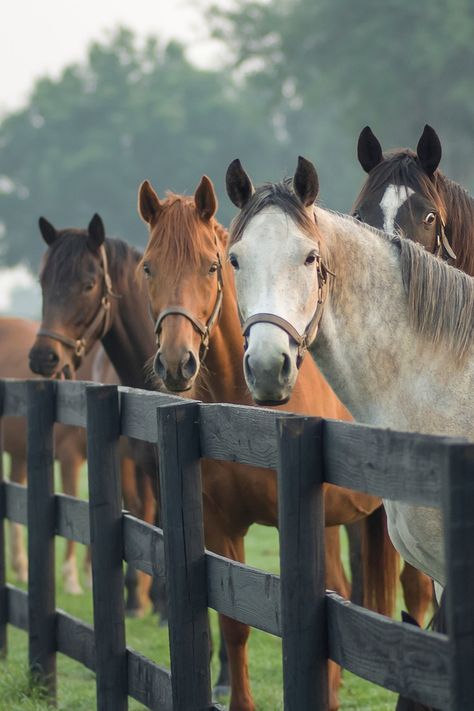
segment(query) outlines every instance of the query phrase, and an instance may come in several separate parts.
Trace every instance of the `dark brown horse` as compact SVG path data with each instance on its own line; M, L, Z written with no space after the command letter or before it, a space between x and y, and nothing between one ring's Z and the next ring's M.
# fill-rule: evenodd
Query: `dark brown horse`
M119 241L112 241L104 248L105 231L100 217L94 216L87 230L66 229L57 231L44 217L40 219L40 232L49 248L44 258L40 277L43 296L43 320L30 353L30 366L33 371L46 377L69 376L77 371L84 356L101 340L121 382L132 387L147 387L143 366L153 349L153 337L143 305L143 299L134 284L134 271L140 257L136 251ZM135 515L150 523L154 523L156 514L156 459L153 447L134 441L131 445L137 471L136 489L128 492L125 502L128 509ZM130 614L141 614L149 605L150 577L140 573L139 599L135 599L133 580L129 580L129 596L127 607Z
M368 176L353 206L353 215L362 221L387 232L400 231L406 236L420 243L429 251L439 256L470 275L474 276L474 199L459 185L446 177L438 168L442 154L441 143L434 129L426 125L418 143L416 153L409 149L400 149L383 154L381 145L369 127L364 128L360 135L358 143L358 158Z
M158 342L154 370L170 389L188 392L205 401L253 404L242 371L243 344L232 271L225 257L228 232L213 218L218 204L211 181L204 176L193 197L171 195L161 201L147 180L142 186L139 195L139 212L150 228L150 237L143 261ZM208 462L202 462L206 543L208 547L224 556L244 561L244 537L250 525L255 522L277 526L277 490L275 472L226 462L217 477ZM349 413L341 405L311 359L305 359L292 396L287 404L278 409L312 415L349 419ZM232 682L231 710L246 711L254 710L247 672L246 643L250 628L222 616L221 623L227 643ZM378 506L378 500L329 485L325 490L325 515L328 526L357 520ZM326 531L326 562L327 586L347 596L347 587L342 571L337 527ZM338 709L338 671L333 664L330 671L330 709ZM377 576L384 563L380 558L379 568L372 570Z
M25 379L32 376L28 366L28 353L39 326L37 322L19 318L0 318L0 377ZM63 491L76 498L79 494L79 484L80 470L86 458L86 441L84 429L57 424L55 428L55 454L60 466ZM4 450L10 454L11 459L10 480L20 484L25 484L27 475L26 454L26 427L24 419L8 417L4 419ZM78 377L85 380L111 381L115 378L108 359L102 357L103 351L97 345L85 359L78 372ZM12 567L19 581L25 582L27 578L27 561L23 543L22 529L19 524L11 524L11 549ZM78 576L75 554L75 543L67 540L64 564L62 570L65 591L71 594L78 594L82 592ZM130 488L129 481L134 479L133 462L122 457L123 478L126 483L126 489Z

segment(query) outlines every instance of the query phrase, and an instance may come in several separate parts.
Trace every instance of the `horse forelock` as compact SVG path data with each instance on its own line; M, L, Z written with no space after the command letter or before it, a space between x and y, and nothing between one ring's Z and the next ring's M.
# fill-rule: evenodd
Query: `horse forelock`
M289 177L278 183L266 183L258 187L248 202L233 220L230 229L230 245L239 242L252 219L266 208L271 207L276 207L280 209L287 215L312 238L319 239L319 235L315 221L310 216L308 212L292 189L292 181Z
M40 282L44 285L57 288L80 279L88 263L87 258L94 257L87 240L87 229L72 229L60 230L58 239L49 247L42 260L40 268ZM122 240L109 238L104 241L107 255L109 272L114 285L122 278L126 264L131 260L136 263L140 257L135 249Z
M156 260L160 266L160 271L163 275L170 274L174 279L180 276L186 269L197 270L203 258L215 259L217 251L221 255L225 251L228 235L224 227L213 217L206 223L200 217L196 209L194 197L167 193L166 199L161 202L161 211L150 232L150 236L144 255L144 259Z

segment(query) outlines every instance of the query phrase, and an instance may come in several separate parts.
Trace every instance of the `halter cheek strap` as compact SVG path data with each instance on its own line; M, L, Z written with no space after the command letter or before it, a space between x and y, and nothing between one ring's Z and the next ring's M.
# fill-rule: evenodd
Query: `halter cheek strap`
M156 321L155 327L156 341L158 348L160 345L160 337L162 324L166 317L170 315L180 315L190 321L194 329L200 334L201 338L200 350L199 357L202 364L208 352L211 333L220 313L223 299L223 289L222 266L220 255L218 253L217 260L217 294L216 301L210 316L205 325L198 319L186 308L179 306L172 306L165 309L160 313Z
M103 284L102 295L97 313L96 314L86 329L82 337L75 339L69 337L59 332L44 328L40 328L37 334L39 336L44 336L57 341L73 351L76 369L80 366L82 359L87 352L90 339L98 332L97 339L102 339L107 332L110 324L110 297L117 298L121 297L113 292L112 281L108 269L108 262L105 247L102 243L99 249L100 258L103 271Z
M316 337L321 319L323 314L324 306L327 295L328 283L328 275L332 274L323 263L318 254L317 277L318 275L318 299L315 311L303 334L299 333L292 324L278 315L264 312L255 314L247 319L243 326L242 332L245 339L245 349L247 349L248 341L248 334L251 326L257 323L268 323L276 326L283 330L296 343L298 350L296 364L298 369L301 366L305 353Z
M445 231L445 225L440 216L437 217L436 237L436 242L435 249L433 253L435 256L440 258L452 265L456 261L457 257L452 248L447 238Z

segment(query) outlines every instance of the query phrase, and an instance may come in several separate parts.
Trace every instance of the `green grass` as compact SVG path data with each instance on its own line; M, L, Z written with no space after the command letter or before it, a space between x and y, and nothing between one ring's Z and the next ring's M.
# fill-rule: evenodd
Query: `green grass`
M41 689L31 685L27 671L27 638L26 633L8 626L8 658L0 663L0 711L45 711L49 708L43 698ZM278 711L283 709L282 696L281 640L257 630L252 630L249 647L251 684L258 711ZM65 711L91 711L95 706L95 691L94 674L79 664L59 654L58 659L58 708ZM169 667L168 633L166 628L159 628L155 617L149 615L140 619L126 619L127 644L158 663ZM395 695L344 672L341 694L341 710L346 711L391 711L395 706ZM278 535L276 530L254 525L248 535L246 544L247 564L278 574ZM57 606L87 622L92 623L92 609L91 592L87 589L82 567L85 549L78 545L78 556L81 572L81 582L86 592L78 598L63 593L60 572L65 542L57 539ZM215 649L218 645L217 628L217 615L211 611ZM130 698L129 707L132 711L145 708ZM212 671L214 680L217 674L217 662L214 657ZM9 569L8 575L9 581L16 584Z

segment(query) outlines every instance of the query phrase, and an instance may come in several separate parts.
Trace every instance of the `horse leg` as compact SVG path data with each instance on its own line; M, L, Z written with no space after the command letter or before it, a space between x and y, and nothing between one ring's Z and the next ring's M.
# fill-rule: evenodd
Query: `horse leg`
M132 515L138 518L142 518L142 506L138 492L137 479L140 474L139 468L135 465L134 461L127 456L121 457L121 472L122 494L125 509L129 511ZM138 572L133 565L128 564L125 576L126 600L126 614L130 617L139 617L143 615L144 610L140 603L138 592Z
M406 608L409 613L418 623L423 628L425 617L433 597L433 591L431 578L416 569L408 563L405 562L400 578L403 590Z
M350 598L350 585L345 574L341 559L340 534L339 526L334 526L325 529L325 554L326 576L326 588L333 590L346 599ZM341 685L341 667L329 659L328 666L329 711L336 711L340 708L339 693L339 689Z
M60 459L60 464L62 487L64 493L77 498L79 491L79 482L81 461L79 456L73 451L76 447L75 437L68 437L66 441L61 448L64 449L65 444L68 453ZM79 579L75 550L75 542L70 540L66 539L66 546L64 562L62 568L62 573L64 589L66 593L74 595L79 595L83 593Z
M23 530L21 524L10 522L10 544L11 564L16 576L17 582L26 583L28 580L28 561L24 545ZM18 484L25 484L27 476L27 471L25 459L11 456L11 467L10 480Z
M351 582L351 601L356 604L363 605L364 593L364 582L362 558L362 532L361 521L356 522L345 526L348 538L350 558Z
M219 645L219 673L218 678L213 690L214 696L218 701L220 698L227 697L230 693L230 676L229 663L225 641L222 630L221 625L219 625L220 636Z

